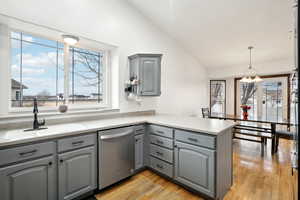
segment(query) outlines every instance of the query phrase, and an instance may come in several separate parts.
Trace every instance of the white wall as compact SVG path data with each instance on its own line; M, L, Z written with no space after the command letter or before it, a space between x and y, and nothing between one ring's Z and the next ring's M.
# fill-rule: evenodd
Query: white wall
M224 80L226 80L226 113L228 114L232 114L233 116L234 112L234 78L229 78Z
M9 33L8 33L7 29L3 28L3 27L0 23L0 62L0 66L8 66L9 64L9 60L7 59L1 59L1 58L5 58L9 57L9 52L8 54L7 50L9 47L9 43L6 39ZM11 88L11 80L9 77L5 76L4 76L0 78L0 96L7 96L7 98L9 98L11 94L9 88ZM7 99L0 98L0 112L6 113L8 112L8 108L9 106L8 101L5 100ZM10 70L10 68L0 67L0 76L4 74L8 74Z
M268 62L256 63L254 57L253 67L259 75L265 75L276 74L289 73L296 67L292 58L288 59L283 59L273 60ZM230 78L231 77L242 77L247 71L248 65L246 62L245 64L236 66L228 67L210 68L208 71L208 75L210 79Z
M53 0L49 1L29 0L25 1L13 0L0 0L0 13L15 17L38 24L40 24L99 41L117 46L118 48L117 52L119 59L114 65L119 67L119 73L114 71L116 81L113 84L113 89L119 89L119 106L122 111L130 111L150 109L155 109L159 112L190 114L194 113L196 109L207 105L208 100L206 71L196 59L190 55L179 46L169 37L158 29L138 12L127 4L125 0ZM128 76L128 67L127 56L136 53L163 53L162 66L162 97L144 98L141 105L126 100L124 93L124 83ZM118 102L114 102L114 105L118 105ZM118 96L115 90L115 97Z

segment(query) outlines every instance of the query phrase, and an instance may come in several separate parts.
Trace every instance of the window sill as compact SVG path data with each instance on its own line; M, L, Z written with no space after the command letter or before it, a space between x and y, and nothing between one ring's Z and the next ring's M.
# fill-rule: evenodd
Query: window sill
M49 110L40 110L39 115L39 117L51 117L68 116L77 116L94 115L106 113L117 113L121 111L119 109L105 108L101 108L97 107L99 108L80 109L76 109L72 108L65 113L61 113L55 109ZM33 114L32 111L25 111L20 110L18 111L12 111L7 115L0 115L0 120L8 120L21 119L32 118Z

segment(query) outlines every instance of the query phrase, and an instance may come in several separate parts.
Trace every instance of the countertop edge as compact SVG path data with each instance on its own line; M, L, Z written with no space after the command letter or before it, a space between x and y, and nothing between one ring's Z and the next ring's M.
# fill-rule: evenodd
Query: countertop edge
M234 123L225 127L221 130L217 131L212 131L202 130L186 126L183 126L177 125L161 122L154 121L147 119L148 120L140 119L142 120L138 120L131 122L121 123L103 126L96 127L90 128L86 127L85 129L77 130L73 130L69 132L67 131L55 134L43 135L33 137L18 139L10 141L0 140L0 149L8 148L14 146L19 145L23 145L29 143L33 143L40 142L46 140L51 140L59 139L70 136L74 136L84 134L88 134L94 132L110 129L117 128L125 126L132 126L145 123L151 124L168 127L172 128L185 130L190 131L197 133L204 133L209 135L216 136L218 135L218 133L222 132L231 128L236 124ZM87 122L81 122L84 123L89 123Z

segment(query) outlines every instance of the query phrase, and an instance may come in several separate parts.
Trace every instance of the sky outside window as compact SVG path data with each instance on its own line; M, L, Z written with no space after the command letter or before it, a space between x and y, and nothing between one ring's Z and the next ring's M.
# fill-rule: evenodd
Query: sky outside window
M11 34L11 69L12 79L16 80L20 87L19 91L22 93L22 102L18 104L12 99L12 107L23 106L32 106L32 99L37 96L39 101L45 101L43 105L48 106L52 106L56 105L57 95L58 93L63 91L63 50L57 48L57 42L45 39L39 38L24 34L13 32ZM16 88L12 92L12 98L18 91Z

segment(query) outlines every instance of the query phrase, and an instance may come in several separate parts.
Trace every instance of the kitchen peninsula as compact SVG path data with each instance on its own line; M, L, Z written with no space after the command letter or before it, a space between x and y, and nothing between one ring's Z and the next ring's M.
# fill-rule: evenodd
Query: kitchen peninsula
M143 169L148 168L182 186L207 197L215 199L222 199L230 188L232 184L232 128L234 123L222 120L208 119L170 115L150 115L126 116L104 119L96 119L89 121L78 121L70 123L49 125L47 129L29 132L24 132L23 129L0 130L0 186L1 190L0 197L5 200L10 199L12 187L18 196L28 192L21 188L26 185L26 180L31 177L40 176L40 182L33 188L41 188L31 193L40 198L46 197L55 200L57 195L61 199L71 199L103 188L101 184L101 163L109 162L108 158L103 155L106 150L102 140L103 136L111 135L119 130L133 130L131 138L135 141L132 145L134 157L128 161L134 163L128 176L138 173ZM80 168L84 178L77 175ZM120 137L124 137L125 133L118 133ZM71 177L78 180L67 180ZM58 176L53 175L58 171ZM111 142L118 140L114 138ZM96 178L99 173L99 179Z

